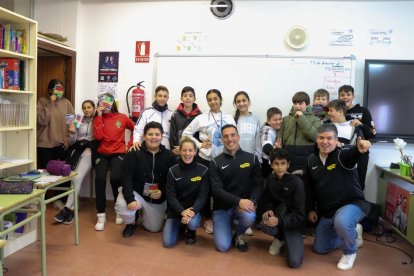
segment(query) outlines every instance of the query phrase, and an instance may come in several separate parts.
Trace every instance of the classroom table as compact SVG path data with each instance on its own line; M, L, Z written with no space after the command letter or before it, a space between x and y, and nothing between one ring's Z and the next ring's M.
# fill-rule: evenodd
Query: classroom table
M78 213L78 198L77 193L75 188L74 179L77 174L76 172L72 172L69 176L63 176L56 181L52 182L40 183L35 183L35 187L38 189L42 189L46 192L48 190L56 190L64 192L49 198L45 200L45 194L43 194L43 199L45 205L72 193L73 193L74 197L74 210L75 232L75 244L79 246L79 236ZM62 184L70 181L70 187L58 187ZM46 237L42 236L42 239ZM45 227L45 225L42 226ZM42 234L45 235L45 233ZM44 220L43 223L44 225Z
M45 209L44 196L46 191L44 190L33 189L32 194L0 194L0 238L14 231L18 228L22 226L39 217L41 221L40 227L41 233L41 259L42 275L45 276L46 274L46 250L45 227ZM3 231L3 226L4 216L15 211L21 212L32 213L27 218L7 229ZM21 208L33 203L38 203L36 209L25 208ZM0 260L2 264L4 260L4 252L2 247L0 253ZM1 276L3 275L3 270L1 270L0 273Z

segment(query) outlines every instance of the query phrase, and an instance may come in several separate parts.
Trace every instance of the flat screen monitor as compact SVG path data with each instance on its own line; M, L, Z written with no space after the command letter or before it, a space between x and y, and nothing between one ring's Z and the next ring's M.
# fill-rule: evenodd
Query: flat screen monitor
M365 60L365 76L364 105L370 111L377 130L377 141L390 141L394 138L401 138L413 142L414 140L414 61L388 60Z

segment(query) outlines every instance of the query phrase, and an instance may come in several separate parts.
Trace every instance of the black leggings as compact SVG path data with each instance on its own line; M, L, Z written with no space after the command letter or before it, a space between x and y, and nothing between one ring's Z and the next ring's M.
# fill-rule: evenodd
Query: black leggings
M98 154L95 164L95 180L96 202L96 208L98 213L105 213L106 203L106 184L107 174L109 167L111 168L110 181L115 202L118 195L118 189L121 185L122 177L122 163L125 155L123 154L106 155Z

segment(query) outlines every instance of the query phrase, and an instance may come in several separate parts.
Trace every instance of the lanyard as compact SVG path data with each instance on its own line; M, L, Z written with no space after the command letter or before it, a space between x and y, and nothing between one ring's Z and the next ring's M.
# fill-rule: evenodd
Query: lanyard
M220 126L214 116L214 115L210 110L210 113L214 120L218 128L219 131L220 129L223 125L222 118L222 113L220 110Z

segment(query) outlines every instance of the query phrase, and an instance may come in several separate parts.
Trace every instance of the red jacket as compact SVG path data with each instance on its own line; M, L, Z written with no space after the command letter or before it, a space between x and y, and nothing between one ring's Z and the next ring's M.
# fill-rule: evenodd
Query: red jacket
M125 132L126 129L133 131L135 125L132 120L128 118L125 114L119 113L108 113L101 116L95 116L93 123L93 134L94 138L100 142L97 152L101 154L122 154L126 153L126 149Z

